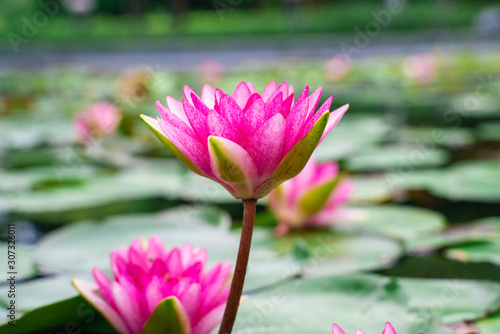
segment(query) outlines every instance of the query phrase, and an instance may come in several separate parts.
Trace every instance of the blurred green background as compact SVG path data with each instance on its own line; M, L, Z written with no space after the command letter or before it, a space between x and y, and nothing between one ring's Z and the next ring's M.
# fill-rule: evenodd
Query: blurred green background
M142 113L156 117L155 101L171 96L181 100L184 84L199 92L206 82L229 93L242 81L251 81L260 92L271 80L293 84L297 94L307 83L312 89L323 86L321 103L334 94L333 108L349 103L351 107L342 121L316 150L319 160L338 161L357 187L349 205L364 212L362 221L330 229L298 231L278 240L270 236L276 222L262 200L258 209L256 233L246 290L251 296L242 307L237 326L242 332L277 333L329 333L333 321L352 333L358 326L368 332L380 332L384 321L391 321L400 333L500 333L500 65L500 7L497 1L335 1L319 0L111 1L36 1L20 0L0 3L0 147L0 225L2 266L6 266L7 224L16 224L19 304L19 321L15 330L4 324L0 331L26 333L55 331L74 320L87 333L111 331L101 317L89 323L74 310L82 301L69 283L72 277L89 278L93 265L108 269L108 252L138 236L160 235L169 248L190 241L197 247L208 247L211 262L235 258L242 207L219 186L189 172L160 143L137 116ZM124 115L116 135L85 145L75 143L74 114L88 104L105 100L115 103ZM283 288L287 302L276 302L270 312L261 311L270 294ZM8 302L5 284L0 284L0 304L3 311ZM397 4L398 12L389 10Z

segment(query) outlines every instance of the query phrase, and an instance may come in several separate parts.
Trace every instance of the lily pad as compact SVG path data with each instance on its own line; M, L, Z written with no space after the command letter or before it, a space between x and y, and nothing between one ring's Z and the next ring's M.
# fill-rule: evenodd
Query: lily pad
M91 272L92 268L96 266L109 273L109 253L122 245L129 245L133 238L141 236L147 238L153 235L159 235L168 248L179 246L187 242L192 243L194 247L204 247L208 250L210 266L224 260L229 260L234 263L239 243L239 234L229 230L230 222L229 216L220 210L209 208L180 207L160 214L140 214L111 217L102 223L88 222L77 223L60 229L42 238L36 251L35 258L38 265L45 270L56 273L74 276ZM274 283L283 278L281 274L283 268L291 266L290 259L279 258L265 249L254 249L251 256L245 289L252 290ZM296 275L296 271L289 275Z
M496 202L500 201L500 161L475 161L473 162L463 162L457 163L450 167L441 171L439 178L428 184L428 189L435 195L453 200L481 201L488 202Z
M409 250L413 252L426 252L437 249L447 247L460 245L465 243L478 242L493 242L500 239L500 217L492 217L475 221L469 224L464 224L457 226L453 226L440 232L435 234L413 238L406 241L406 245Z
M36 276L37 272L33 259L33 247L27 245L23 245L18 243L15 244L15 249L11 249L15 256L13 261L14 261L13 267L12 269L7 261L8 255L13 253L8 253L9 249L8 248L9 244L6 242L0 242L0 248L2 251L2 258L5 259L2 263L2 272L6 274L6 276L8 272L16 272L16 279L20 280Z
M102 175L79 185L44 189L37 191L22 193L15 197L11 202L13 213L21 217L37 221L61 223L89 218L98 218L112 213L131 212L147 209L156 203L150 199L161 198L177 199L182 185L183 170L178 162L171 160L165 160L136 166L128 170L110 175Z
M500 266L500 239L498 239L497 242L482 242L466 244L451 248L445 251L445 256L451 259L466 262L486 262L495 264Z
M319 160L335 160L344 158L361 150L365 147L373 145L382 141L390 131L390 125L384 118L362 115L351 115L347 113L342 120L327 137L323 140L315 151L315 154Z
M324 333L330 330L332 323L339 323L347 333L353 333L358 328L362 328L367 333L377 333L381 331L385 321L390 321L398 332L407 333L445 334L452 332L437 325L451 323L466 319L477 319L500 306L500 285L489 282L461 280L395 279L373 275L346 276L311 278L292 281L260 294L255 295L241 305L236 324L236 333L258 332L267 334L276 333Z
M449 159L449 155L447 151L435 147L430 149L423 145L395 145L393 146L377 147L364 149L348 159L346 163L346 169L356 171L387 171L399 168L419 169L427 167L439 166L445 164Z
M477 324L481 331L481 334L496 334L499 332L500 328L500 312L497 312L497 313L481 320L477 322Z
M351 203L356 204L372 203L383 202L390 200L393 196L393 189L391 189L390 185L384 176L371 175L369 176L356 175L349 178L349 180L354 183L354 191L351 198Z
M278 238L271 237L270 229L260 228L255 231L254 243L258 248L265 247L283 256L292 255L299 260L302 273L306 275L318 276L335 275L384 268L388 266L401 255L401 249L397 242L390 239L374 236L363 236L347 233L340 233L334 230L325 229L315 230L294 231L284 237Z
M353 224L343 227L346 229L357 229L362 228L362 230L384 235L393 238L404 241L437 233L441 231L445 226L445 218L439 213L424 209L414 207L395 205L382 205L378 206L372 206L359 208L363 218L359 221Z
M474 137L468 129L462 128L427 128L422 127L418 128L407 128L402 130L400 140L404 142L415 143L425 143L429 148L433 146L443 146L453 148L468 146L474 144Z
M500 141L500 121L487 121L489 122L485 122L478 125L476 133L479 139L483 140L484 141Z

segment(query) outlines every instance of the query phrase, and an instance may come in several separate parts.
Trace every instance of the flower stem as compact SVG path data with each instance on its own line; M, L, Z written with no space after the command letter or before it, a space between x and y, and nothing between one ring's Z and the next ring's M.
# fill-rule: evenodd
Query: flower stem
M235 270L226 306L221 325L219 330L219 334L230 334L232 331L240 301L243 289L251 245L256 209L257 199L248 199L243 201L244 207L243 222L240 241Z

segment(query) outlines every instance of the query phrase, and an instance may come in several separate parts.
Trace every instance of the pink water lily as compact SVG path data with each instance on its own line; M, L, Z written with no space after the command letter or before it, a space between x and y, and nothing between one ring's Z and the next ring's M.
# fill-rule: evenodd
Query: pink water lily
M267 198L269 207L279 222L275 230L275 236L281 236L287 233L290 229L297 228L319 227L336 223L352 216L352 211L341 207L350 200L354 187L352 182L340 176L338 163L333 162L318 163L313 156L302 171L295 177L283 183L270 192Z
M85 143L92 140L96 140L112 136L116 131L119 125L122 116L120 111L117 106L110 102L104 101L91 104L78 111L73 118L73 123L78 142Z
M298 174L304 167L317 145L335 126L348 108L347 104L330 113L331 97L317 109L322 89L321 87L309 95L308 85L295 101L293 87L285 82L277 86L273 80L260 95L250 82L241 82L231 96L208 85L204 85L200 98L190 87L184 86L184 100L180 102L170 97L166 98L168 109L157 101L158 111L162 117L157 119L142 115L143 119L163 143L193 172L216 181L226 188L235 198L248 199L256 199L264 197L276 186Z
M382 333L383 334L397 334L395 330L392 325L388 322L387 322ZM333 324L332 329L332 334L346 334L337 324ZM364 334L364 332L362 330L358 329L357 330L355 334Z
M220 263L206 273L207 253L205 249L196 250L188 243L181 247L167 251L159 237L155 236L148 241L141 239L134 239L130 247L121 246L118 250L111 253L111 269L115 279L111 279L98 268L94 268L93 273L96 284L76 279L73 282L84 298L94 306L113 326L121 334L140 334L159 303L167 298L171 298L175 302L183 334L208 334L220 323L228 295L232 266L226 262ZM170 333L172 328L156 328L155 332Z

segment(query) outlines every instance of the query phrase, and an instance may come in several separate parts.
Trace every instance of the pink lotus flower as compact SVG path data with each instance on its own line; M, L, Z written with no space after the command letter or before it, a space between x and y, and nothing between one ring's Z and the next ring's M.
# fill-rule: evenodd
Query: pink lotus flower
M75 114L73 121L77 137L77 141L83 143L87 142L93 139L99 139L112 136L116 131L119 125L121 118L121 112L115 105L109 102L99 102L87 106Z
M231 96L206 84L203 88L201 98L187 86L184 87L184 99L182 103L170 97L166 97L169 110L157 101L157 107L162 117L156 120L147 116L140 115L158 137L186 166L199 175L209 178L221 184L236 198L247 199L256 199L264 197L276 186L298 174L304 167L317 145L335 126L348 108L348 104L330 113L331 97L316 111L322 89L320 87L308 97L309 90L308 85L295 102L293 88L285 82L277 86L273 80L260 95L250 82L241 82Z
M406 58L403 64L403 71L405 75L413 80L417 83L421 85L427 85L433 83L437 74L438 66L437 58L430 54L419 54Z
M397 334L395 330L392 325L388 322L387 322L382 333L383 334ZM332 334L345 334L345 333L337 324L333 324L332 329ZM364 334L364 332L359 329L358 328L355 334Z
M77 279L72 282L85 299L93 305L113 326L120 333L140 334L159 303L166 298L172 298L180 315L179 320L185 333L196 334L207 334L218 325L221 320L228 295L232 266L224 261L205 273L207 254L206 249L194 250L189 243L180 248L175 248L167 252L159 237L153 236L148 243L145 239L134 239L130 247L121 246L118 250L111 253L111 267L114 277L113 281L99 269L94 267L93 275L97 285ZM168 333L170 328L158 328L158 332Z
M325 64L323 69L326 77L329 81L337 81L341 79L349 72L351 67L350 62L350 58L346 55L336 55L329 59Z
M341 206L349 200L353 190L353 184L350 182L341 178L339 174L339 167L337 163L331 162L317 163L313 156L302 171L295 177L283 183L270 192L267 198L270 209L278 220L279 225L275 230L275 235L280 236L287 233L292 228L316 227L333 224L345 218L349 215L349 211L341 209Z

